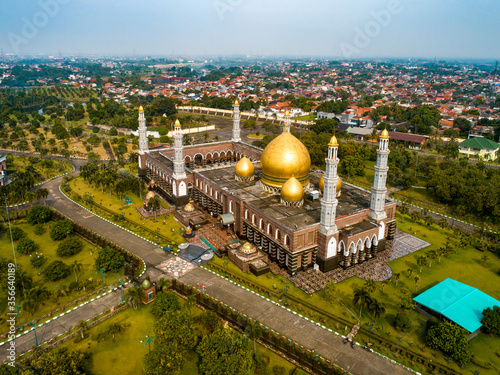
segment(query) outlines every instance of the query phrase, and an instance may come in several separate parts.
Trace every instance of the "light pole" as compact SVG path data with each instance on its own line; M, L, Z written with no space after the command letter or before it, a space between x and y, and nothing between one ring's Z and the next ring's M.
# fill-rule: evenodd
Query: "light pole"
M35 252L36 257L34 263L36 264L38 275L40 275L40 268L39 270L41 260L40 260L43 255L42 253ZM32 255L33 254L30 254L30 258Z
M285 305L287 305L287 291L288 291L290 286L287 284L286 285L284 289L285 295Z
M224 262L226 270L226 278L228 278L228 269L229 259L227 256L224 260Z
M121 298L121 303L122 303L124 302L123 297L123 283L120 279Z
M157 228L156 232L157 240L157 244L159 244L159 234L160 228Z
M124 218L125 220L123 213L120 215L120 219L122 220L122 227L126 226L124 224Z
M151 352L151 342L153 342L153 338L155 338L155 336L152 337L152 338L147 335L146 336L146 340L141 340L140 340L142 344L144 341L146 341L146 343L144 343L144 345L145 347L147 342L147 344L148 346L148 350L150 354Z
M104 276L105 270L103 269L99 269L101 270L97 271L101 273L102 281L102 287L103 293L105 289L104 284Z
M17 314L19 323L19 327L21 331L22 329L22 327L20 317L20 312L22 305L22 304L18 306L16 304L15 309L17 310Z
M35 338L36 347L38 347L38 344L36 330L36 325L34 321L33 321L29 323L33 326Z
M10 232L11 241L13 254L16 268L17 270L17 261L14 246L13 239L12 230L10 222L10 218L8 208L8 199L5 193L4 194L6 205L5 207L8 219L9 228Z
M370 327L369 330L369 338L367 346L370 347L371 343L371 338L372 328L374 324L375 323L368 323Z

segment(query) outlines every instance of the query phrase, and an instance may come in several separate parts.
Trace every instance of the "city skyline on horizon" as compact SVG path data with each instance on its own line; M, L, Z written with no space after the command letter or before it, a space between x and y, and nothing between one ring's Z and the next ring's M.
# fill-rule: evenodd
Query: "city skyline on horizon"
M495 39L495 9L500 10L500 4L491 0L472 5L465 1L444 0L437 4L424 0L417 3L410 0L388 0L373 4L367 0L359 0L356 5L320 0L305 5L297 0L277 0L270 4L261 1L223 0L164 3L158 0L139 5L129 0L122 1L117 8L117 2L102 3L92 0L85 3L67 0L40 0L27 4L20 4L9 1L7 12L0 16L0 46L5 54L57 56L62 51L63 56L185 56L198 58L210 56L227 57L232 56L349 59L382 59L495 60L500 57L500 46Z

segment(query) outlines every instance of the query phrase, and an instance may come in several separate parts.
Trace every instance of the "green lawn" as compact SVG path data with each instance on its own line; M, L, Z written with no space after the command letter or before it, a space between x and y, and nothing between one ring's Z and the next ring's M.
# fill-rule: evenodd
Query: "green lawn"
M142 360L149 348L139 341L145 339L146 335L153 336L155 319L150 313L152 304L146 306L140 305L138 309L128 308L86 332L87 338L76 344L73 338L57 348L68 347L72 350L84 350L89 351L93 354L94 368L94 375L109 375L138 374L142 373L143 365ZM269 357L268 373L271 373L271 368L276 365L285 366L287 375L296 367L278 355L259 345L257 349L259 354ZM114 340L110 337L98 343L93 339L97 334L106 330L109 325L114 323L120 323L128 325L125 332L117 335ZM181 372L184 375L199 375L197 362L199 358L195 351L190 351L186 357L186 362ZM197 308L192 308L193 316L200 314L201 310ZM195 325L197 334L201 334L200 328ZM305 373L296 371L297 375ZM150 348L154 349L154 342ZM185 300L181 300L182 305Z
M140 228L140 226L145 227L153 231L160 229L160 234L170 238L173 243L182 243L187 241L180 235L184 230L181 224L174 220L174 213L164 216L158 216L155 222L154 217L146 220L136 211L136 207L140 207L144 204L140 197L131 192L125 193L122 198L126 196L130 198L133 203L132 205L125 206L123 201L113 192L110 197L109 190L98 188L94 189L92 185L87 185L80 176L71 180L70 185L72 191L83 197L87 192L93 195L93 201L118 215L123 214L126 219L134 223L133 225L127 224L124 227L144 237L146 237L156 242L156 236L150 234ZM113 217L101 210L97 209L97 214L113 221ZM114 220L117 224L122 225L122 220ZM162 205L168 209L168 204L162 201ZM89 208L88 204L81 202L79 203ZM144 199L145 193L142 198Z
M72 172L73 166L66 162L55 160L53 160L53 166L50 168L45 168L39 163L33 165L36 170L40 173L41 177L42 178L35 182L39 183L64 173ZM11 171L15 170L24 171L27 166L32 165L29 160L28 156L12 156L12 163L8 163L8 170Z
M94 259L97 255L95 246L85 241L83 250L79 253L68 258L61 258L57 256L56 251L59 241L54 241L49 237L50 227L54 222L45 224L46 228L46 232L40 236L36 236L33 232L34 227L28 224L24 219L10 223L14 226L20 227L26 234L28 238L32 239L39 246L39 250L47 259L46 265L54 260L61 260L68 265L77 261L82 264L82 269L77 276L79 281L92 279L96 281L96 287L100 287L101 274L96 272L94 268ZM61 288L66 290L70 283L75 280L75 274L73 273L66 278L55 282L45 282L42 277L38 275L37 269L31 266L29 256L20 254L16 251L17 262L28 275L32 277L33 281L33 285L45 286L51 292ZM75 291L61 297L57 301L53 295L48 300L41 304L37 311L32 315L23 309L21 313L21 322L24 323L34 319L89 293L89 290L83 291L79 292ZM0 240L0 257L12 260L13 256L9 233L7 232ZM107 272L104 276L104 281L107 286L123 277L123 270L116 273ZM3 292L0 298L0 311L3 315L6 313L7 305L6 295ZM6 321L1 321L0 328L0 332L6 332L7 326ZM22 302L23 291L17 291L18 304L24 303ZM15 242L13 246L18 246Z
M312 121L316 120L316 114L308 114L310 115L306 115L292 118L295 120L308 121Z

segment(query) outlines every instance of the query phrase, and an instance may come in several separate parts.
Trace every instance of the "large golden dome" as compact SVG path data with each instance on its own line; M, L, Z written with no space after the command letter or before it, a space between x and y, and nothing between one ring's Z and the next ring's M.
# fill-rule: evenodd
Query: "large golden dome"
M254 175L255 168L251 161L245 156L239 160L235 167L235 172L237 176L242 177L250 177Z
M310 154L304 144L294 136L288 132L284 132L269 143L261 155L261 161L262 173L261 182L266 185L277 188L281 188L286 181L294 176L303 186L307 186L309 182L309 172L311 164Z
M294 177L292 177L287 181L283 185L281 189L281 198L286 201L291 202L297 202L302 199L304 194L304 190L302 184Z

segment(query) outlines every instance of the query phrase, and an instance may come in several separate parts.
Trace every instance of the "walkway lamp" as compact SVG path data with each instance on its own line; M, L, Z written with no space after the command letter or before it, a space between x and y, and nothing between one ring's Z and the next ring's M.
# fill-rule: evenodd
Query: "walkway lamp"
M286 285L284 289L285 295L285 305L287 305L287 293L288 291L290 286L287 284Z
M144 344L145 347L147 342L149 354L151 353L151 342L155 342L152 340L156 337L154 335L152 338L147 335L146 336L146 340L140 340L141 343L145 343Z
M36 330L36 323L33 321L29 323L33 326L35 338L36 347L38 347L38 344Z
M97 271L101 273L102 281L102 287L103 293L105 289L104 282L104 276L105 270L103 269L99 269L101 270Z
M16 304L15 309L17 310L17 314L19 323L19 327L21 331L22 329L22 327L20 317L20 312L22 305L22 304L18 306Z
M369 330L369 338L367 346L370 347L371 343L371 336L372 330L374 323L368 323L369 327L370 325Z

